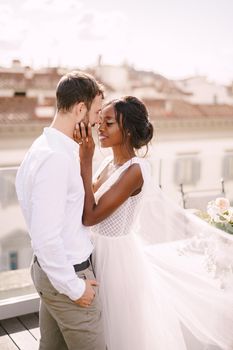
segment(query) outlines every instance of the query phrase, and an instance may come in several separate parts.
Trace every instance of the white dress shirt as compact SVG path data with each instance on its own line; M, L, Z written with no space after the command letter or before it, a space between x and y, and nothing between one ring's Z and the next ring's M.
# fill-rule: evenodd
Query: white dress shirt
M85 284L83 280L78 278L74 270L73 265L80 263L88 259L93 249L89 234L89 229L82 225L82 216L84 201L84 191L82 179L80 175L80 166L78 154L78 145L70 138L56 129L51 128L45 128L43 133L31 146L18 170L16 180L16 189L19 200L31 239L33 249L43 270L56 290L66 295L73 300L79 299L82 295L85 289Z

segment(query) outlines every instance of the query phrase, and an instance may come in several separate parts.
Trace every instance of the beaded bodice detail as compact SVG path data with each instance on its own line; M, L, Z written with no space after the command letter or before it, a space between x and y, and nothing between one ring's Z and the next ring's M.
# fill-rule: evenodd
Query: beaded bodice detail
M138 195L130 197L111 215L100 223L96 225L91 228L92 232L97 233L101 235L113 237L123 236L129 234L131 228L133 224L135 219L135 215L137 207L140 201L141 193L138 194Z
M111 237L115 237L124 236L130 233L131 228L136 219L135 217L140 200L142 196L142 190L139 194L130 197L118 208L108 217L100 223L96 225L91 228L92 232L105 236ZM102 196L128 167L132 164L137 163L137 156L131 160L127 162L117 170L115 172L106 182L101 185L101 186L95 194L96 202ZM101 173L101 167L100 170Z

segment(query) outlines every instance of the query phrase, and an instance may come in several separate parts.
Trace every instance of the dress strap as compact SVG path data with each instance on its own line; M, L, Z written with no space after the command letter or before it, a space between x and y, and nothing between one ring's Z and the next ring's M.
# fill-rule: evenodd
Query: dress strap
M117 169L100 187L96 192L95 194L98 198L102 196L104 192L105 192L114 184L124 171L128 168L133 164L139 164L142 174L144 183L143 186L144 190L150 182L151 184L151 170L149 162L145 159L137 157L133 157ZM96 179L103 170L112 159L112 157L107 157L109 158L104 160L96 174L98 174L97 175Z

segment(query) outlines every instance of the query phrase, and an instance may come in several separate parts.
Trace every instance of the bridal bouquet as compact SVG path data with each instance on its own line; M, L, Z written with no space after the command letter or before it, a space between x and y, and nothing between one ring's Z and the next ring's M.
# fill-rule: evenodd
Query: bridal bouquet
M233 234L233 207L230 206L230 203L228 199L219 197L214 200L209 202L207 206L207 211L206 220L212 225L230 234Z

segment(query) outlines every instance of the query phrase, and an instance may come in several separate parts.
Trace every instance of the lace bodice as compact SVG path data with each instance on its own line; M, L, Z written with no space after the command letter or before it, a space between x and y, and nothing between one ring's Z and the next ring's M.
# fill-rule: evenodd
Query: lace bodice
M130 231L131 227L134 222L137 206L140 203L141 193L137 195L131 197L120 206L114 213L97 225L92 227L92 232L97 233L101 235L112 237L121 236L127 235Z
M130 231L135 219L135 215L137 211L138 205L140 205L140 200L142 196L143 190L140 193L134 196L129 197L114 213L100 223L96 225L91 228L92 232L102 235L111 237L115 237L127 235ZM137 156L120 167L98 190L95 195L97 201L111 186L118 178L128 167L134 163L139 163ZM108 163L110 158L107 158L102 165L95 176L96 177L101 173L104 168Z

